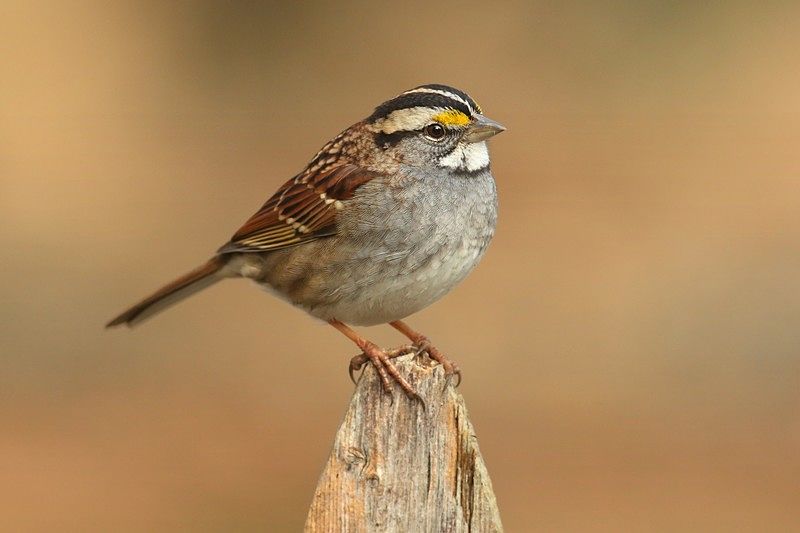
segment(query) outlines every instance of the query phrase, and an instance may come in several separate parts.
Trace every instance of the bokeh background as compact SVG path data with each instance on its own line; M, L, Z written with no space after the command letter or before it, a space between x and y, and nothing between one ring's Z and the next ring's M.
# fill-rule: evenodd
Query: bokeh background
M344 337L244 282L225 282L132 331L101 329L106 320L150 291L205 259L283 182L299 170L325 141L388 97L424 82L448 83L467 90L509 131L490 142L502 209L497 237L480 267L456 292L410 320L462 365L467 400L508 531L787 531L800 525L800 327L800 6L795 2L731 2L299 3L198 2L3 2L0 15L0 515L8 531L298 531L351 390L345 367L354 349ZM386 326L362 330L380 344L397 345L400 338Z

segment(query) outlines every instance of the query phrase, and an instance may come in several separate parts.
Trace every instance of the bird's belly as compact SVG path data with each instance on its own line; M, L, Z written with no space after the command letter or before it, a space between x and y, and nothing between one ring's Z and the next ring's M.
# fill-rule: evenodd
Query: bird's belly
M401 265L384 265L376 276L371 269L364 269L362 277L359 266L351 265L349 269L350 278L360 282L344 286L339 298L327 304L308 309L311 314L323 319L336 318L344 322L356 325L374 325L402 319L426 307L446 294L469 274L478 262L483 252L483 246L465 244L460 246L443 249L427 258L413 270Z

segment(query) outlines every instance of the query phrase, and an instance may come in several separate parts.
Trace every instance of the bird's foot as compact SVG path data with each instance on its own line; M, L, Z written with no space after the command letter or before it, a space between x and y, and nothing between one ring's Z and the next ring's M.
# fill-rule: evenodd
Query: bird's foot
M420 334L413 340L417 355L423 353L427 353L429 357L441 365L445 372L446 376L454 376L457 378L456 387L460 386L461 378L461 371L457 364L445 356L435 347L431 344L430 339L425 336Z
M399 331L409 339L410 339L417 350L417 354L427 353L429 357L440 364L443 368L447 377L453 376L457 377L456 387L461 383L461 371L455 363L447 358L436 348L431 343L428 337L414 330L403 321L398 320L388 323L393 327Z
M348 369L351 380L355 383L357 382L353 373L361 371L364 365L371 360L369 356L363 352L351 358ZM408 344L396 348L383 350L384 354L390 359L391 359L412 353L417 353L417 349L414 345Z
M404 355L416 352L416 347L412 345L406 345L393 349L383 350L370 341L364 341L360 346L362 353L352 358L349 365L349 374L355 384L354 372L361 370L366 362L371 362L377 371L382 383L385 392L391 393L391 381L396 382L409 398L422 401L411 385L399 372L391 359Z

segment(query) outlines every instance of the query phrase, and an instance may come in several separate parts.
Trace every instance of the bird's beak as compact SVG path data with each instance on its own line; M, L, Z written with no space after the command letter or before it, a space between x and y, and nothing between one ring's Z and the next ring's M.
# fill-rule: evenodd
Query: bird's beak
M488 118L480 114L475 114L473 121L467 128L467 131L463 138L468 143L474 143L483 141L507 129L499 123Z

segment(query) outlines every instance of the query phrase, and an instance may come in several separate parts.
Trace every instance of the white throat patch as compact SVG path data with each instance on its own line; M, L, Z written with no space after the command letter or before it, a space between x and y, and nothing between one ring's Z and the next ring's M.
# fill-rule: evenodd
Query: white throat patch
M439 160L439 164L444 167L456 170L472 172L482 169L488 166L490 162L488 149L485 141L474 143L457 145L453 151L445 157Z

